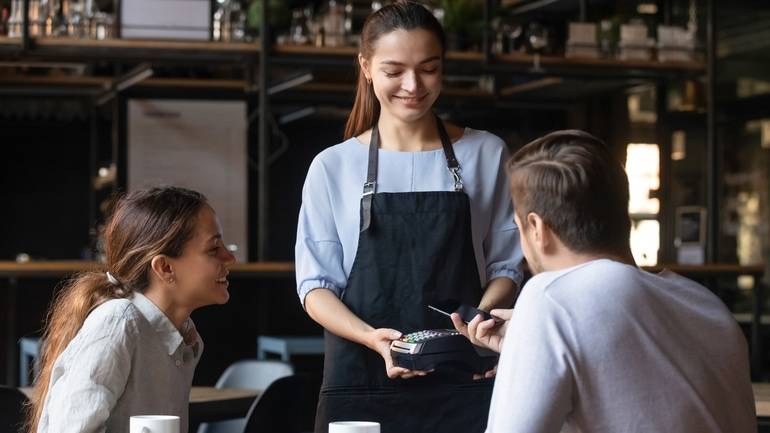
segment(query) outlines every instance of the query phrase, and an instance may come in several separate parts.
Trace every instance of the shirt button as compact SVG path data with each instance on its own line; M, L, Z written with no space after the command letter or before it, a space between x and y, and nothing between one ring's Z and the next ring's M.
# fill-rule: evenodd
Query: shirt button
M181 362L180 360L177 360L176 359L175 364L177 367L181 366Z

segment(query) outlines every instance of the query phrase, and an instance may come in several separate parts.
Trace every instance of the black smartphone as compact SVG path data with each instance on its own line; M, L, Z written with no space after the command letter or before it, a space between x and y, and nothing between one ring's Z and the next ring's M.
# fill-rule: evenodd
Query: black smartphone
M466 304L461 304L453 310L454 312L459 314L464 323L468 323L474 319L477 315L481 314L484 320L492 319L497 323L502 323L503 320L494 316L487 312ZM450 317L452 314L445 310L452 310L451 308L447 308L443 305L441 305L444 309L432 305L428 305L428 308Z

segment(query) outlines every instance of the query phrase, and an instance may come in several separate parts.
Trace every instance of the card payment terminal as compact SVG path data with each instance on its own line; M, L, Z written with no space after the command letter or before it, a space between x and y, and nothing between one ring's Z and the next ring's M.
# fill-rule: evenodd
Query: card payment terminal
M497 361L497 356L492 352L493 356L482 356L477 348L470 343L467 338L454 329L435 329L415 332L405 335L391 343L391 355L395 365L412 370L430 371L429 370L449 368L472 373L483 373L493 368Z

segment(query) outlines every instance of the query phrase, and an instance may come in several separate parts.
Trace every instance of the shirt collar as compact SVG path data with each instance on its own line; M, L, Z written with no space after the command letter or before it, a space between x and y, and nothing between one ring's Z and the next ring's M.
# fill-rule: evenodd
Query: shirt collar
M156 306L153 302L141 293L134 292L131 301L150 324L166 348L169 355L173 355L185 341L189 341L191 346L197 342L196 330L191 318L188 318L183 326L186 336L182 335L161 309Z

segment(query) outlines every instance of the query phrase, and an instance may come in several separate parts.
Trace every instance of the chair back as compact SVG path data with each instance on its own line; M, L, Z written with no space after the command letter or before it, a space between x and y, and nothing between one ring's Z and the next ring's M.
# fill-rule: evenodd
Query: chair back
M24 407L27 402L26 396L15 387L9 387L0 385L0 432L21 432L25 421L24 414L25 412Z
M259 397L252 406L247 417L244 433L305 433L314 431L315 416L320 386L320 381L304 375L293 375L276 380Z
M251 389L264 391L276 380L293 374L293 368L290 363L274 360L249 360L236 361L228 367L219 378L215 386L219 388ZM235 419L201 424L197 433L243 433L246 420L246 418Z
M227 388L250 389L263 390L267 389L272 382L280 378L292 375L294 372L292 365L285 362L274 360L242 360L234 363L227 368L217 381L216 388Z

